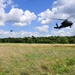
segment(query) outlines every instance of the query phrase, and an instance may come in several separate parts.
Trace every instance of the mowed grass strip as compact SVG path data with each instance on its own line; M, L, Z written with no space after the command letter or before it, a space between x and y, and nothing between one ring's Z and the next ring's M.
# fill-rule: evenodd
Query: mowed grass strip
M0 75L75 75L75 45L73 44L0 44Z

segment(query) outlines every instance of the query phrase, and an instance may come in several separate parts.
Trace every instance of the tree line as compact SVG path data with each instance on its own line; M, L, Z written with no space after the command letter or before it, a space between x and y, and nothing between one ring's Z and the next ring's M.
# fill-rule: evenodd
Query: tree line
M61 36L57 36L43 37L37 37L31 36L33 37L26 37L20 38L22 37L16 38L11 37L13 38L9 37L10 38L0 38L0 43L43 43L56 44L56 43L61 44L59 43L64 44L75 44L75 36L63 36L65 37Z

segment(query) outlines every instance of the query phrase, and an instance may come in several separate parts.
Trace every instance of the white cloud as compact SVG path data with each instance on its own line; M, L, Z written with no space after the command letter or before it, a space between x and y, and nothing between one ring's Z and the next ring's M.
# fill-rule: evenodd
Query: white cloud
M0 21L0 26L5 26L4 22Z
M47 20L42 20L41 23L44 24L49 24L51 20L49 19L45 19Z
M52 29L51 33L50 34L54 36L71 36L75 35L75 28L74 24L71 28L69 27L68 27L64 29L65 28L58 30Z
M3 35L7 35L11 32L8 31L0 30L0 36Z
M50 9L45 10L47 11L42 12L37 16L39 16L38 21L42 22L40 23L43 24L49 24L51 22L51 18L63 18L63 19L67 18L72 15L74 14L75 16L75 0L69 0L71 1L65 0L56 0L55 2L54 0L53 7L50 11ZM48 21L46 20L49 19Z
M37 16L33 13L35 12L31 12L28 10L24 11L21 9L12 7L8 13L5 12L5 8L6 6L11 4L12 2L12 0L0 0L0 13L1 11L0 18L0 22L1 26L5 24L5 23L9 23L12 22L15 27L15 25L18 26L25 26L31 24L33 20L35 20ZM12 4L11 6L13 6Z
M12 0L0 0L0 8L4 8L8 5L11 5L12 4Z
M0 0L0 26L4 26L5 24L5 16L6 18L5 14L6 16L5 10L6 6L10 5L12 2L11 0Z
M57 30L52 30L51 34L54 36L69 36L71 34L68 32L63 31L65 30L61 30L55 31Z
M15 25L20 26L25 26L31 24L32 21L36 19L36 15L32 12L28 11L29 10L23 11L22 9L16 8L12 8L9 13L5 13L4 10L5 9L0 10L2 13L1 15L0 13L0 18L2 21L4 23L9 22L7 23L12 22L13 22L14 27Z
M58 0L55 2L54 1L54 6L59 10L56 12L60 13L69 14L70 15L74 14L75 10L74 5L75 7L75 0L69 0L71 1L65 0L60 0L62 1Z
M50 11L50 9L45 10L47 11L42 12L39 14L38 15L38 21L42 24L47 24L47 25L51 23L52 22L51 18L57 18L62 19L60 18L65 19L71 16L73 17L71 17L70 20L75 21L75 16L73 16L71 15L75 15L75 0L69 0L71 1L65 0L56 0L55 2L54 0L53 7ZM64 36L68 35L66 36L75 35L75 26L71 27L73 28L67 28L59 30L52 29L51 33L48 35L54 35L60 36Z
M59 14L64 14L62 15L60 16L66 18L72 15L75 15L75 6L74 8L75 4L75 0L69 0L71 1L65 0L58 0L54 2L54 8L58 9L56 11L56 15ZM56 35L65 36L70 36L75 35L75 25L74 27L75 24L73 24L72 28L67 27L67 28L61 30L57 30L57 31L53 29L52 31L52 35ZM75 16L73 16L69 19L71 19L71 21L75 21ZM73 18L73 19L72 20L72 18Z
M43 34L39 32L29 32L22 30L17 32L13 31L13 32L8 31L0 30L0 38L4 38L13 37L28 37L29 35L29 37L33 36L38 37L51 36L50 34Z
M30 32L24 31L22 30L17 32L13 31L13 32L8 31L0 30L0 37L24 37L28 36L26 37L30 36L29 37L33 36L37 36L35 37L39 36L39 33L37 32Z
M51 10L47 9L46 11L42 12L39 14L37 15L39 16L38 21L41 21L41 24L49 24L52 20L51 21L50 17L54 16L54 11L52 12Z
M41 32L48 32L48 30L49 26L47 25L43 25L45 26L39 26L34 29L36 29Z
M6 22L7 23L8 23L12 22L14 26L26 26L32 23L32 21L36 19L37 17L34 13L35 12L30 12L29 10L23 11L22 9L16 8L15 7L19 6L17 5L11 5L12 4L12 0L0 0L0 13L1 11L0 16L0 26L4 26ZM41 32L48 32L48 27L49 29L48 23L49 25L52 21L51 18L67 18L72 15L75 14L75 6L74 8L75 4L75 0L69 0L71 1L65 0L57 0L53 3L53 7L50 11L50 9L48 9L45 11L38 14L38 20L41 24L44 24L44 26L39 26L34 29L36 29ZM62 35L60 36L69 35L75 35L75 26L71 27L73 28L67 28L59 30L54 30L53 28L50 34L47 35ZM17 35L22 36L23 34L27 35L25 34L29 35L33 35L32 34L36 35L36 33L28 32L24 32L26 31L22 32L24 31L20 32L12 32L12 34L10 35L16 36ZM5 12L5 11L6 6L10 5L12 6L10 7L12 7L8 13ZM7 31L0 31L5 34L2 35L9 34L11 34ZM75 19L74 16L73 19ZM22 35L20 35L21 32ZM5 32L7 33L4 33Z
M11 5L12 4L12 0L7 0L7 5Z
M6 14L5 21L6 22L13 22L13 25L16 26L25 26L31 24L32 21L36 19L36 15L32 12L28 11L30 10L23 11L22 9L16 8L12 8L8 14ZM14 15L14 16L13 17L13 15ZM7 17L8 17L8 18L7 19Z
M5 19L6 22L19 22L21 17L23 14L23 10L21 9L16 8L12 8L9 13L6 14Z
M70 15L62 13L58 13L58 9L54 7L54 8L51 9L53 10L47 9L46 11L42 12L39 14L37 15L39 16L38 21L42 23L40 24L49 24L53 22L53 19L51 18L58 18L62 19L60 18L65 19Z
M6 6L7 5L3 3L5 3L5 0L0 0L0 8L5 8Z
M1 12L0 15L0 26L4 26L5 24L4 20L5 16L5 12L3 8L1 8L0 11Z

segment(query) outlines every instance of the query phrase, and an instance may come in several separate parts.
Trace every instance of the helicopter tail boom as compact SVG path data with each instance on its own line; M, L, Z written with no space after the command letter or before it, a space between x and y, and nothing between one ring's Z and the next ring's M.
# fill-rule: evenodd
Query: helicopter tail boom
M53 27L56 29L60 29L60 27Z

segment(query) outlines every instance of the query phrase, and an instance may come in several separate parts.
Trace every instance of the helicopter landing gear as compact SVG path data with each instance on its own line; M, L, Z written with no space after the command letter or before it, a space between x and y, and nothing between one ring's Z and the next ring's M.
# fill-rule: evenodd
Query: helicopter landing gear
M71 29L72 24L70 27Z

